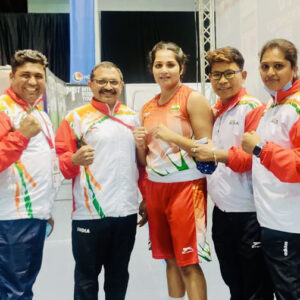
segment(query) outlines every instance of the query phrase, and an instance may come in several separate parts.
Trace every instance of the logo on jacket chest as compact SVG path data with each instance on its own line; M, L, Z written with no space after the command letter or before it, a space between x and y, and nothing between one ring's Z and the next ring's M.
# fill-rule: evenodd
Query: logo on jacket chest
M277 117L273 117L271 120L271 124L272 123L277 125L279 121Z
M239 121L237 120L232 119L228 121L230 122L227 124L234 126L239 126Z
M180 110L180 105L178 104L174 104L176 105L172 105L170 108L171 111L176 111Z

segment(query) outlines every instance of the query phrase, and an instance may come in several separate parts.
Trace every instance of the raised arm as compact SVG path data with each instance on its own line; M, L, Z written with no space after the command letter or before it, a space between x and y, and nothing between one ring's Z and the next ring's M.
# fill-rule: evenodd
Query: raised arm
M279 180L283 182L296 183L300 182L300 118L290 130L290 139L292 144L294 148L285 148L275 143L270 141L266 141L262 149L260 156L260 163L267 169L275 175ZM252 132L245 133L242 144L243 148L247 153L252 154L255 146L261 142L259 135L254 131L250 131Z
M80 170L79 166L73 164L72 159L73 154L77 151L77 140L75 135L73 131L66 120L64 119L61 123L57 131L55 139L55 144L56 150L59 160L60 169L63 174L65 178L69 179L74 178L79 174Z
M41 126L38 120L34 117L29 115L20 122L20 126L18 130L15 130L12 126L9 118L4 112L0 112L0 172L6 169L12 164L18 160L21 156L23 151L26 149L31 137L37 135L41 130Z

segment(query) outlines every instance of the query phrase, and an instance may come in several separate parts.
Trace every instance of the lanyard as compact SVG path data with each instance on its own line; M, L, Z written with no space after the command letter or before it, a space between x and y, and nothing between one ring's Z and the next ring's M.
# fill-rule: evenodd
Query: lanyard
M134 128L134 127L130 125L115 117L111 115L107 114L104 112L100 110L101 114L102 113L113 120L125 126L131 130L135 129Z
M119 123L123 125L131 130L135 129L134 128L134 127L130 125L115 117L109 114L108 114L101 109L98 108L98 110L106 116Z
M30 114L33 109L36 109L44 123L46 127L47 133L47 135L43 129L41 129L41 130L45 137L49 145L50 149L54 149L54 145L52 141L50 131L47 122L44 117L42 113L36 108L37 105L40 101L40 99L37 99L34 103L31 109L28 107L24 105L18 104L21 105L24 111L28 114Z
M52 141L50 132L47 122L44 117L42 113L38 110L37 110L45 125L47 130L48 135L45 133L43 129L41 130L46 138L48 143L50 147L50 149L54 149L54 146Z
M20 105L27 114L30 114L33 109L35 109L38 104L42 99L41 97L36 100L30 109L29 104L24 102L24 100L21 102L17 96L11 88L7 88L6 93L19 105ZM45 133L43 129L41 130L45 137L50 147L50 149L54 149L54 145L52 141L50 131L47 123L41 112L37 109L37 111L42 119L46 127L48 135Z

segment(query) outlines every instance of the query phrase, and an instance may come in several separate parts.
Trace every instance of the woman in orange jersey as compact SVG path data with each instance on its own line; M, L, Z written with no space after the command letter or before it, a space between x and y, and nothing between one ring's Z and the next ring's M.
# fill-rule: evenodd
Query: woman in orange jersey
M210 254L205 240L206 220L206 181L204 175L198 171L190 150L193 146L196 139L206 137L211 138L212 124L212 115L209 103L203 95L182 84L181 79L184 72L187 58L180 47L173 43L158 42L149 53L149 68L162 92L156 96L144 105L141 115L141 120L143 127L135 128L134 133L140 162L145 165L148 177L147 190L147 206L152 254L155 259L166 259L168 288L170 299L183 299L186 290L190 300L202 299L207 299L205 278L199 264L199 256L210 261Z
M299 219L300 209L300 80L297 75L298 70L297 57L297 50L294 44L284 39L275 39L266 43L263 47L260 54L260 74L266 89L271 94L271 99L266 108L260 107L253 110L248 120L252 125L251 131L244 134L242 146L245 151L253 155L252 177L254 196L258 220L262 228L261 239L263 253L275 288L276 299L280 300L295 299L300 299L300 224Z

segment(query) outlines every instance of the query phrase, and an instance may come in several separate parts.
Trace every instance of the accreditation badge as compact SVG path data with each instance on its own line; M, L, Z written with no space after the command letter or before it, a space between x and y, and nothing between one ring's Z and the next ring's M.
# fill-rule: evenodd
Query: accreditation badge
M51 149L51 153L52 167L52 178L53 186L57 191L59 187L60 187L62 179L59 167L59 162L56 154L55 149Z

